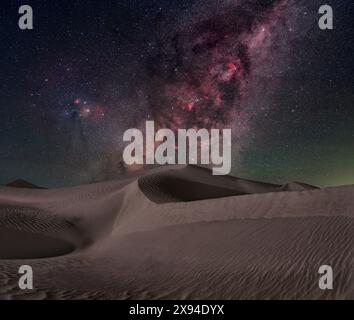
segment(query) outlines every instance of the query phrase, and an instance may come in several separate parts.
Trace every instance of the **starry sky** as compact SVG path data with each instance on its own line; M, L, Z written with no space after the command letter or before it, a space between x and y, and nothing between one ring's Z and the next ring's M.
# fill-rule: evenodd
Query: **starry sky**
M42 186L60 187L116 178L128 172L122 161L123 134L126 129L143 127L146 120L154 120L159 128L231 128L233 133L233 156L232 175L271 182L301 181L321 186L354 184L354 35L353 24L354 8L352 0L295 0L57 0L32 0L25 1L11 0L0 3L0 185L21 178ZM18 7L24 4L30 4L34 11L34 30L23 31L18 28ZM326 2L334 8L334 30L320 30L318 8Z

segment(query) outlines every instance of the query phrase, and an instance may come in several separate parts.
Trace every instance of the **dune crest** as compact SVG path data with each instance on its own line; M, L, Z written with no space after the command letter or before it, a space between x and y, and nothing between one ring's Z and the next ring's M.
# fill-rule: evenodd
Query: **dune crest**
M25 180L19 179L17 180L16 180L7 184L6 185L6 186L11 187L19 188L36 189L43 189L43 188L29 182Z
M274 192L289 191L300 191L317 189L310 185L299 183L291 183L284 185L279 185L255 181L228 176L216 176L211 178L211 170L206 168L193 165L188 165L178 169L164 170L143 176L138 180L140 188L149 199L157 203L180 202L192 201L233 196Z

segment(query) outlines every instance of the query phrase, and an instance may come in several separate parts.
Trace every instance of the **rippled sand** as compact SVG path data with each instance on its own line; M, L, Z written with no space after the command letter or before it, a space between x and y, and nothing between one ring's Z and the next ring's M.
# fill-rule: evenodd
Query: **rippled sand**
M212 176L209 170L192 166L155 169L146 176L70 188L47 190L0 188L0 299L255 299L354 299L354 186L320 189L298 183L280 186L228 177ZM34 291L21 291L18 287L18 267L23 264L32 265L34 272ZM334 272L334 290L320 291L318 269L323 264L332 265Z

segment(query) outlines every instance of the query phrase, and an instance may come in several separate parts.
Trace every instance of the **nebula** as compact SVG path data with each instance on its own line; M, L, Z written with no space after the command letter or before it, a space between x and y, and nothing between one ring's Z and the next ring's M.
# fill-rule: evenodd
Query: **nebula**
M149 57L146 68L149 76L151 85L148 97L149 107L152 117L159 127L166 127L176 130L180 128L224 128L232 125L237 117L243 113L243 99L248 88L248 84L252 79L252 71L254 52L258 50L265 51L256 57L267 54L266 42L274 28L283 0L274 1L262 1L234 4L224 12L207 16L197 22L187 26L184 30L179 30L167 39L160 40L158 44L159 49L157 53Z

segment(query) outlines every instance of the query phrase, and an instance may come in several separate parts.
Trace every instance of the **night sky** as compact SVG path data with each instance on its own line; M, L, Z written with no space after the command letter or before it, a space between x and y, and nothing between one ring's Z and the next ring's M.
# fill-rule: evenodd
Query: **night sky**
M322 186L354 183L354 37L353 27L354 7L352 0L331 1L271 0L99 0L50 0L22 1L1 1L0 25L0 185L20 178L48 187L73 185L116 178L128 172L122 163L123 133L127 128L142 127L146 120L155 120L159 128L233 128L233 175L272 182L300 181ZM30 4L34 11L34 30L24 31L18 28L18 7L24 4ZM318 9L322 4L330 4L334 10L334 30L320 31Z

